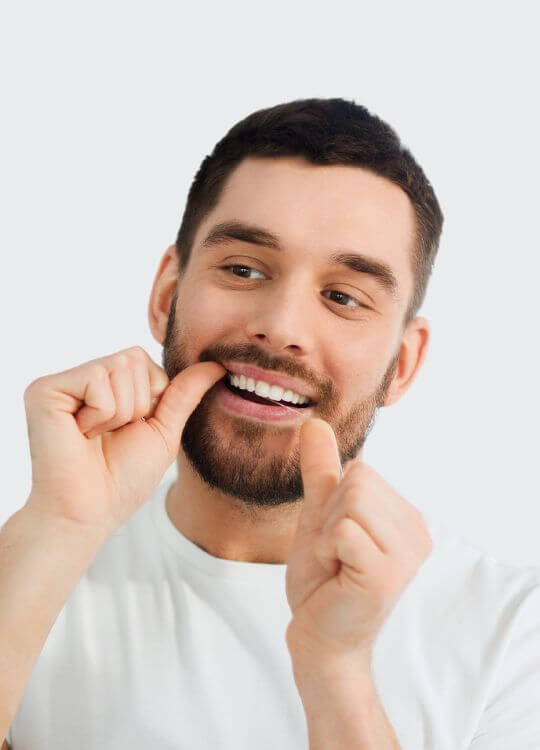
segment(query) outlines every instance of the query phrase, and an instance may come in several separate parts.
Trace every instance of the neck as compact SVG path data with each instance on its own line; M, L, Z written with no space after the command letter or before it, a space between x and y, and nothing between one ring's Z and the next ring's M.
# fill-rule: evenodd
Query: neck
M195 472L181 450L177 459L178 477L169 490L166 503L167 512L173 524L183 535L210 555L224 559L255 563L286 564L289 550L295 534L303 501L270 508L255 508L248 506L241 500L223 494L205 484Z

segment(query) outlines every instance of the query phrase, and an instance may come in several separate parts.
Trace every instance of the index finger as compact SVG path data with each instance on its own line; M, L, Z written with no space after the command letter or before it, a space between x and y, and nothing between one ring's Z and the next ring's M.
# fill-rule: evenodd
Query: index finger
M146 367L149 377L150 388L152 397L160 396L165 390L169 384L169 379L163 368L158 365L142 347L138 346L134 346L115 353L92 361L102 364L108 371L112 371L117 363L125 359L126 363L142 364Z

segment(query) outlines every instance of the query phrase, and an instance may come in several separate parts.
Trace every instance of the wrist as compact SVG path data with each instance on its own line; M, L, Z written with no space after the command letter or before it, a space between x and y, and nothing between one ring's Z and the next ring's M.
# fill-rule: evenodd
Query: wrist
M45 502L35 500L35 496L31 494L24 505L14 513L8 521L13 519L14 523L22 528L39 530L41 534L50 535L68 542L72 540L91 547L100 547L110 535L104 527L84 523L77 520L59 516L47 511Z
M334 698L340 696L342 701L347 703L352 692L357 697L360 692L367 700L373 695L374 686L372 666L372 652L363 652L358 654L336 658L331 658L319 655L307 656L304 652L300 653L290 650L291 662L294 680L303 700L305 707L322 705L330 696Z

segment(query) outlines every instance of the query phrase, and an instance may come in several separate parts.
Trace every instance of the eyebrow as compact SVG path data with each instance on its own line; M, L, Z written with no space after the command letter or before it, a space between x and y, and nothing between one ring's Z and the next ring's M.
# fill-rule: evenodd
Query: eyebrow
M226 221L215 225L210 231L202 243L203 248L210 247L236 241L241 241L281 251L283 249L278 237L264 228L237 221ZM343 252L337 252L330 255L328 261L333 265L341 265L355 272L372 276L387 295L397 302L398 298L398 281L391 267L385 263L368 256L347 250Z

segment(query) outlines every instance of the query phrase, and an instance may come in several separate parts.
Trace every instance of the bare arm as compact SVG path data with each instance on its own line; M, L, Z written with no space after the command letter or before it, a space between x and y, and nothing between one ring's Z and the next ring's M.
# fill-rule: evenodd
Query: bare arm
M25 506L7 520L0 532L0 738L4 738L11 724L35 663L42 650L51 628L73 589L85 572L102 545L106 537L75 522L49 517Z
M199 362L181 371L171 380L141 347L133 347L33 381L24 392L32 467L32 489L25 505L0 528L0 739L6 737L36 661L63 606L107 538L149 499L164 473L178 453L182 431L189 416L204 395L227 371L216 362Z

